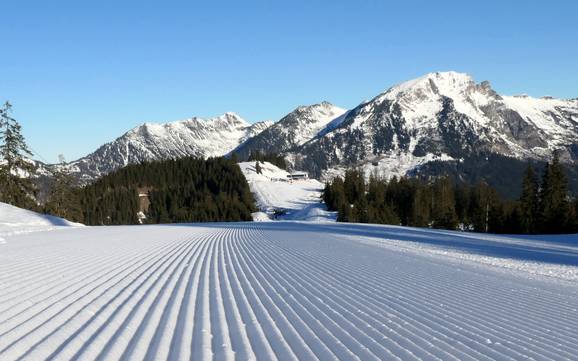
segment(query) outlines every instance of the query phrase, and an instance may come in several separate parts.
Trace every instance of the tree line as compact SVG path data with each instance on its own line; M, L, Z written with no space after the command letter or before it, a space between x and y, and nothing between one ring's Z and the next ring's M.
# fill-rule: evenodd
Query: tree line
M338 221L343 222L375 223L447 229L458 229L478 232L535 234L540 233L565 233L578 232L578 200L570 198L567 189L567 181L563 167L556 153L551 162L547 164L540 181L532 166L528 166L521 186L522 190L520 198L516 200L510 200L503 197L493 188L482 182L472 185L463 184L452 181L449 177L439 177L429 181L414 178L394 177L389 180L383 179L373 173L367 182L363 173L358 170L347 170L343 178L338 177L327 183L323 193L323 198L329 210L338 211Z

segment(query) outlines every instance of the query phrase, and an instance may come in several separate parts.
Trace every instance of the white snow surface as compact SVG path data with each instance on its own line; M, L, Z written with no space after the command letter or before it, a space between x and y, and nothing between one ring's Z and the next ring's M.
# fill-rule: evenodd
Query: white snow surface
M254 216L254 220L263 220L263 213L271 219L318 221L334 221L337 213L327 211L325 206L321 201L321 193L325 185L314 179L287 181L288 172L268 162L259 162L263 173L257 174L255 170L256 162L243 162L239 165L248 182L260 212ZM285 213L275 216L275 210Z
M38 213L20 208L4 203L0 202L0 243L6 242L5 238L10 235L24 233L47 230L59 229L74 226L82 226L81 224L72 222L58 217Z
M568 281L578 270L578 235L538 237L507 237L399 227L329 223L291 222L255 222L176 225L69 228L58 232L40 232L9 236L9 242L0 246L0 359L5 360L267 360L516 360L525 359L548 360L576 359L578 352L578 283ZM535 273L544 269L556 270L549 274Z

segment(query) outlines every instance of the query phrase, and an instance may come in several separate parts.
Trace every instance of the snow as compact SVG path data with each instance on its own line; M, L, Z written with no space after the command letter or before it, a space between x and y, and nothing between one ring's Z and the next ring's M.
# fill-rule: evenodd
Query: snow
M340 115L330 121L321 129L317 132L316 136L322 136L333 130L343 123L343 122L347 117L350 111L348 110L346 111L345 111Z
M296 128L291 130L291 131L294 136L294 140L295 145L301 145L310 140L319 134L325 132L327 127L336 127L342 120L346 110L336 106L328 102L321 102L323 103L297 108L306 113L306 117L296 125Z
M377 98L380 102L386 99L397 100L403 109L408 129L421 128L432 124L432 120L441 109L441 95L453 99L456 110L476 120L477 124L482 126L487 124L488 120L478 108L489 103L487 94L481 94L472 77L467 74L450 71L430 73L416 79L394 86Z
M181 360L286 360L344 359L359 360L410 360L575 359L578 352L578 283L568 281L578 268L578 235L542 237L508 237L386 226L328 223L284 222L262 222L70 228L55 232L40 232L9 236L9 243L0 246L0 359ZM512 265L538 264L558 270L550 274L536 274L526 267L503 267L499 262L487 263L486 258Z
M528 120L541 130L549 134L556 135L572 135L571 129L578 127L578 110L575 103L571 101L551 98L534 98L527 96L523 97L517 96L504 96L503 100L509 107L519 113L524 119ZM566 110L570 113L573 113L573 121L567 119L560 113L560 109ZM556 114L558 118L562 122L558 123L552 120L552 114Z
M314 179L288 181L287 177L290 173L268 162L260 162L262 174L257 174L255 170L256 162L243 162L238 164L247 180L261 213L257 216L260 221L265 213L270 218L289 220L328 221L334 221L336 217L335 212L329 212L321 202L321 194L325 185Z
M271 219L267 213L259 211L257 212L253 212L252 214L252 218L254 222L266 222L271 221Z
M430 81L433 81L438 89L439 93L446 95L451 93L455 93L455 89L458 89L466 87L472 84L473 80L470 75L453 71L448 71L446 72L441 72L429 73L422 76L396 85L390 88L386 93L394 99L401 94L406 92L413 91L417 88L425 89L432 86Z
M4 243L6 242L5 238L10 235L17 234L40 231L60 229L73 226L83 226L80 224L71 222L62 218L52 216L38 213L23 209L7 204L0 202L0 243Z
M399 178L408 174L408 172L415 170L427 163L434 161L451 161L455 159L444 153L437 155L429 153L424 156L415 156L411 153L396 151L392 151L376 158L367 160L359 163L357 168L361 170L367 180L372 175L376 175L382 179L391 179L393 176ZM344 178L345 172L350 168L344 167L333 167L324 171L321 180L331 180L336 177Z

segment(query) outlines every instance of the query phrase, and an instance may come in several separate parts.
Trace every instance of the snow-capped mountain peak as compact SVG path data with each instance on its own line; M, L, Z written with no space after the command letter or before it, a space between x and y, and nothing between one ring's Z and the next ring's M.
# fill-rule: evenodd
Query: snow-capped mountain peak
M189 119L165 123L157 123L147 122L138 127L132 129L127 133L139 134L143 134L147 132L154 135L155 132L163 133L169 132L172 130L182 127L186 127L190 128L195 127L208 127L218 129L226 130L241 128L245 128L251 126L248 122L234 112L228 112L220 116L212 118L207 118L193 117Z
M441 72L429 73L418 78L401 83L390 88L385 93L388 99L392 99L397 97L401 94L420 91L434 93L432 94L451 95L465 91L475 85L473 78L469 75L464 73L460 73L453 71L446 72Z
M281 120L287 119L286 123L290 123L293 129L287 130L292 133L295 145L300 145L314 137L331 123L332 121L346 113L346 109L338 107L324 100L323 102L316 104L298 107L293 113L291 113Z
M408 128L419 128L430 125L432 120L442 109L444 99L451 99L459 112L466 114L482 126L488 121L479 108L485 106L494 101L501 99L499 95L492 89L490 83L486 81L477 84L470 75L451 71L441 72L430 73L418 78L394 86L367 103L369 107L386 102L397 102L404 114L405 122Z
M238 153L243 157L245 157L254 150L258 150L262 152L280 154L300 146L321 134L330 126L337 126L342 115L347 111L326 101L320 103L304 106L299 106L276 123L255 137L250 139L235 150Z
M472 77L466 74L454 72L439 72L429 74L394 86L371 100L363 103L348 112L337 126L293 152L292 158L299 159L296 166L317 172L324 168L356 166L362 164L376 164L387 163L387 169L391 169L391 163L403 159L411 166L436 159L449 160L485 152L523 159L546 159L554 149L563 150L561 157L567 161L578 162L578 102L551 98L534 98L526 96L502 96L493 90L489 82L476 83ZM406 167L403 172L411 169Z

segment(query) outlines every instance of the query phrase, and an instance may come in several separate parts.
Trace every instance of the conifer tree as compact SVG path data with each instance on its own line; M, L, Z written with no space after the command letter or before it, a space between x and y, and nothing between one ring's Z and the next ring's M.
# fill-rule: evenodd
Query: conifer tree
M412 206L412 215L411 226L418 227L428 227L431 219L431 206L432 208L431 199L432 199L431 190L425 185L418 185L415 190L413 197Z
M498 232L503 222L503 209L497 192L484 182L480 182L470 190L470 206L468 214L468 217L471 221L471 225L474 231L479 232Z
M262 174L262 169L260 165L260 162L258 161L256 161L255 170L257 174Z
M456 205L456 212L459 222L466 226L469 222L468 213L470 199L469 194L469 186L461 184L456 185L454 194Z
M522 193L520 199L520 222L521 232L528 234L533 233L537 230L538 214L538 182L534 171L531 165L529 165L524 175L522 186Z
M361 197L365 197L365 181L362 172L357 170L348 170L345 174L343 185L344 185L344 189L345 195L349 204L353 204L359 201Z
M559 161L558 153L555 152L552 160L547 166L544 173L540 194L540 224L541 222L540 232L547 233L562 233L566 231L569 225L569 213L570 209L568 200L567 189L567 179L563 167Z
M574 199L571 215L572 224L570 230L570 232L574 233L578 233L578 197Z
M80 202L80 196L79 192L75 186L75 179L63 169L58 169L53 172L53 177L54 179L50 189L47 201L45 205L45 212L57 216L73 221L79 222L83 222L82 209Z
M505 214L504 205L502 201L498 195L496 190L490 187L489 192L489 207L487 215L487 227L486 232L495 233L504 233L504 226L506 223L506 218Z
M444 177L437 180L434 184L434 189L432 211L433 224L434 228L453 229L457 228L457 217L455 209L455 203L453 186L449 177Z
M34 197L35 195L35 188L31 178L35 171L35 165L25 158L32 155L21 132L21 125L11 116L12 110L12 105L7 101L0 109L0 183L3 185L0 188L0 201L26 208L31 208L35 207Z

